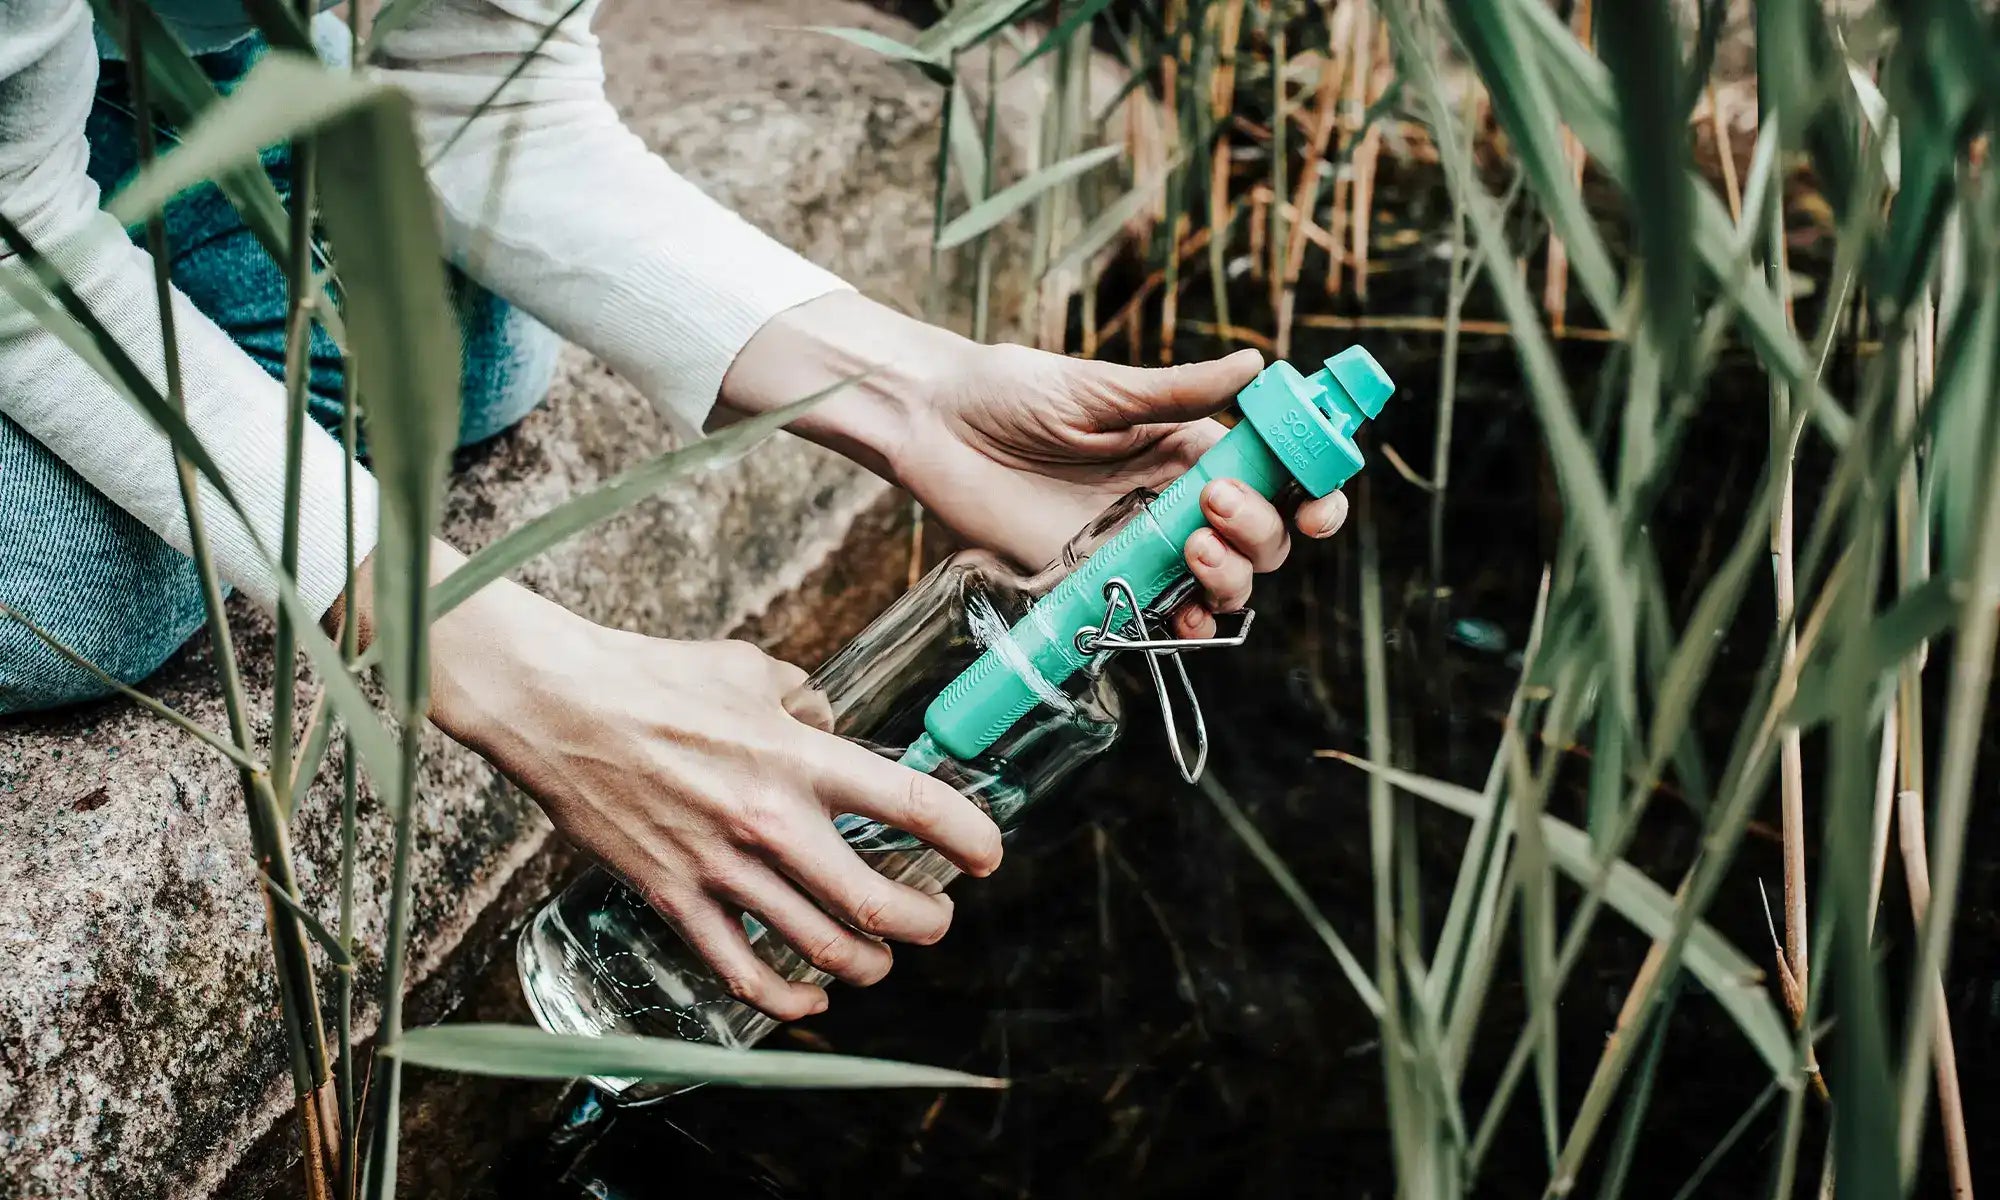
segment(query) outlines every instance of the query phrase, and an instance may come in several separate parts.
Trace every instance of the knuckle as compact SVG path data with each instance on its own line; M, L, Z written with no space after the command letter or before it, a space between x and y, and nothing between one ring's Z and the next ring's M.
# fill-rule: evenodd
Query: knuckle
M647 907L670 920L677 920L684 915L688 907L685 898L677 891L648 884L639 886L634 888Z
M784 807L773 793L760 789L746 792L725 812L725 829L731 840L738 845L758 845L767 842L782 825L784 817Z
M739 856L731 855L714 857L703 865L706 888L713 896L726 899L736 904L748 906L754 902L753 877Z
M884 885L872 889L864 894L852 905L850 915L856 928L875 936L887 936L893 928L893 902L888 887Z
M858 965L859 957L855 951L852 937L836 931L829 931L802 949L808 960L825 972L842 977L849 976Z
M716 650L724 666L746 674L765 671L773 660L759 647L753 643L739 639L727 639L716 644Z
M776 996L764 978L755 972L741 968L725 968L716 972L716 979L731 996L775 1016L780 1016L780 996Z
M897 821L905 826L923 823L937 808L933 790L933 780L929 776L912 773L905 783L904 792L897 809Z

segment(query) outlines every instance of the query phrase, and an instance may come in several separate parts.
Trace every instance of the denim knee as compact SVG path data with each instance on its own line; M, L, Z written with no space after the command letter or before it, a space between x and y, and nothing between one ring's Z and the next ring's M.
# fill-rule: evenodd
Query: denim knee
M193 563L106 499L11 420L0 416L0 553L0 600L116 679L133 684L149 676L204 623L206 611ZM18 621L0 618L0 714L36 711L103 697L113 690L104 680L64 658Z
M453 303L459 319L462 341L462 376L459 445L467 446L489 439L514 426L542 403L552 385L562 344L561 337L533 317L454 270L450 271Z

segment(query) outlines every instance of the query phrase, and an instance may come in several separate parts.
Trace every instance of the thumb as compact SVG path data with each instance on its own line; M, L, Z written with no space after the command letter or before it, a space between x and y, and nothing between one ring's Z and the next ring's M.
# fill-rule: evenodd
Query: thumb
M1107 363L1111 428L1128 428L1138 425L1187 421L1209 416L1226 408L1263 367L1262 354L1254 348L1245 348L1222 358L1161 368L1138 368Z

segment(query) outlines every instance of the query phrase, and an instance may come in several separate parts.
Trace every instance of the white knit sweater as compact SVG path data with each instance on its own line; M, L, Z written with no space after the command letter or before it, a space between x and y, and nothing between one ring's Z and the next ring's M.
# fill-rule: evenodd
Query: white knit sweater
M478 281L599 356L642 390L690 437L702 428L730 362L761 325L785 309L846 285L755 230L679 176L625 128L605 97L599 44L589 29L599 0L587 0L535 54L533 62L430 170L450 255ZM85 120L93 100L98 64L87 0L0 0L0 209L44 251L135 360L163 386L162 345L149 260L100 209L97 189L86 176ZM72 352L0 294L0 409L117 503L184 552L189 544L171 453L166 437ZM569 5L562 0L430 0L412 24L388 38L377 59L383 75L412 95L430 159ZM176 315L189 421L225 474L266 546L277 547L282 513L284 412L282 388L178 294ZM313 426L306 443L299 591L318 612L343 587L342 464L338 443ZM204 510L222 576L267 608L275 605L276 584L247 532L204 485ZM375 537L375 482L357 480L357 553L366 557ZM230 0L179 0L163 14L237 12ZM0 246L0 270L25 271Z

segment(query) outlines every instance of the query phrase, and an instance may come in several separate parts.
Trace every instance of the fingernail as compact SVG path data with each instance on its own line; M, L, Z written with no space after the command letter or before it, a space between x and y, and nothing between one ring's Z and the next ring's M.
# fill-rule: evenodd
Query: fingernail
M812 1011L813 1016L825 1012L829 1006L829 998L822 994L816 1001Z
M1335 532L1344 520L1348 507L1344 494L1335 493L1336 499L1326 516L1322 520L1315 534L1318 537L1326 537Z
M1216 515L1226 518L1235 514L1240 508L1244 498L1244 486L1233 480L1222 480L1211 487L1209 497L1209 505Z

